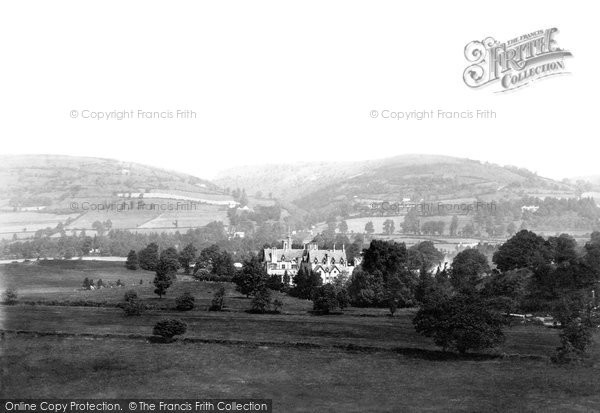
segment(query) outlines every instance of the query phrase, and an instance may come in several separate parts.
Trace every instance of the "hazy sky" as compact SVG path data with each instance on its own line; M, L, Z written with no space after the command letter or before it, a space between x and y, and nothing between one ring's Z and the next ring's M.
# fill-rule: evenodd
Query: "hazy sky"
M45 153L106 157L138 162L212 178L217 170L242 164L319 160L339 161L378 158L406 153L444 154L526 167L551 178L599 173L597 143L599 79L595 3L570 4L556 1L424 1L420 2L378 1L196 1L158 2L145 0L89 2L75 1L1 2L0 25L2 60L0 67L0 154ZM502 41L549 27L558 27L557 44L575 55L565 63L570 75L552 77L511 93L493 93L490 89L472 90L463 83L462 74L467 64L462 51L468 42L490 36ZM370 117L370 111L440 110L451 111L494 109L498 118L489 120L395 120ZM197 119L138 119L138 111L173 111L179 110L195 110ZM135 119L114 120L83 119L84 113L134 110Z

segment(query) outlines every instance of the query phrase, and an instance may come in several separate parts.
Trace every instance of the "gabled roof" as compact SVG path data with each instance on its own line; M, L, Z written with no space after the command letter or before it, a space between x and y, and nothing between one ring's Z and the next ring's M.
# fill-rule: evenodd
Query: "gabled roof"
M266 261L272 261L272 254L275 253L276 259L277 261L281 261L281 258L284 257L286 262L292 261L298 258L298 261L301 261L305 251L301 249L291 249L287 250L281 249L263 249L264 255Z
M318 262L321 263L326 255L330 258L334 258L337 263L343 258L345 262L347 260L346 255L344 251L338 250L334 251L328 250L309 250L308 252L309 258L309 262L314 262L314 259L317 258Z

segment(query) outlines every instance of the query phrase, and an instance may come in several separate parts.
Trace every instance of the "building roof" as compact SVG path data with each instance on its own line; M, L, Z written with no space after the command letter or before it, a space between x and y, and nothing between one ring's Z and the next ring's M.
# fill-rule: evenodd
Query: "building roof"
M335 263L339 263L341 259L347 260L345 252L340 250L333 251L331 250L309 250L308 253L309 258L309 262L314 262L315 257L320 264L325 257L331 258L335 259Z
M281 258L284 257L286 261L292 261L297 258L300 262L304 254L305 250L301 249L290 249L286 250L282 249L264 249L264 258L267 262L272 260L272 254L275 253L276 261L281 261Z

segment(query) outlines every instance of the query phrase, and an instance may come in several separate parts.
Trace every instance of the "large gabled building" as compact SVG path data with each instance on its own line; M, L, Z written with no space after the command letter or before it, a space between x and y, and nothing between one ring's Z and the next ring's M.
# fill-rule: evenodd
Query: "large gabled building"
M292 241L290 236L283 241L283 248L274 248L264 249L263 253L265 268L269 275L278 275L282 277L287 273L291 280L297 273L301 266L309 266L312 270L320 275L324 284L332 282L338 275L344 272L351 276L356 264L348 261L344 246L340 249L333 248L332 250L319 249L316 243L306 243L302 249L296 249L292 248Z

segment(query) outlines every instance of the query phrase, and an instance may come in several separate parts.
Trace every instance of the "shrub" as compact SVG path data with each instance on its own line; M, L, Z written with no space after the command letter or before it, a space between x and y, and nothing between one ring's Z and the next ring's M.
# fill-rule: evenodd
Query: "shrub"
M165 319L167 320L162 320L156 323L153 329L153 334L161 337L168 340L172 339L175 335L181 335L185 333L187 329L187 325L183 322L179 320L175 319Z
M221 286L214 295L214 297L211 303L211 307L208 309L211 311L221 311L223 308L224 304L225 290L224 286Z
M184 292L184 293L177 297L175 301L176 301L176 309L179 311L188 311L193 309L195 305L195 298L188 292Z
M126 302L123 306L123 309L126 316L139 316L145 311L146 307L141 301L136 298L138 297L127 300Z
M3 302L8 305L12 305L16 304L17 300L17 294L16 290L9 288L3 293Z
M127 302L137 299L138 297L137 293L133 290L129 290L125 292L124 296L124 300Z

